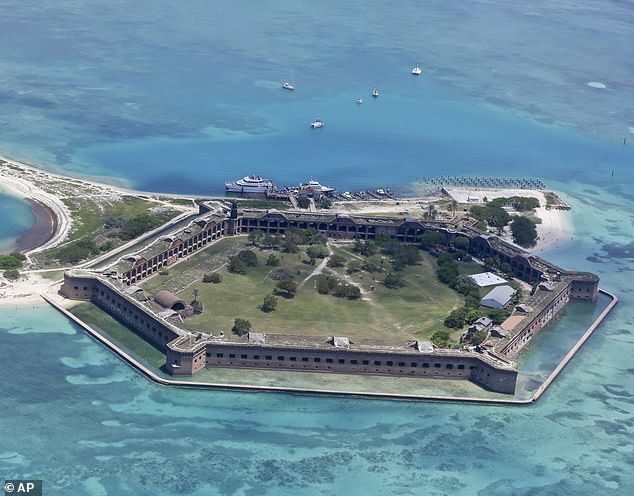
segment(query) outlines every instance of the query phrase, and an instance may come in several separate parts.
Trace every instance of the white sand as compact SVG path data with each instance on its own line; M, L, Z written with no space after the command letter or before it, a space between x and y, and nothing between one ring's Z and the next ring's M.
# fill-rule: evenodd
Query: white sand
M57 218L57 228L51 239L41 246L29 251L27 255L48 249L58 245L65 240L69 233L72 225L71 215L68 209L58 196L52 194L45 191L37 186L32 182L18 176L15 170L4 167L0 169L0 186L7 193L22 198L36 200L50 208L54 213ZM22 167L23 165L2 157L0 157L3 160L14 165L18 165Z
M553 209L545 209L546 199L542 190L513 189L505 189L447 188L448 193L459 203L472 203L467 201L468 197L479 197L481 203L485 197L489 200L501 197L519 196L537 198L541 206L535 210L535 215L543 221L536 226L538 237L536 246L527 251L537 253L558 243L570 239L572 231L568 211ZM514 244L507 228L503 239L508 242ZM472 202L473 205L483 204Z
M144 193L116 187L82 179L77 179L44 171L0 155L0 159L15 167L0 166L0 188L6 193L24 199L36 200L50 208L57 218L57 228L51 239L44 244L25 253L30 264L29 255L57 246L66 241L72 227L71 213L62 200L63 197L72 196L68 191L74 191L76 197L78 190L83 197L101 198L105 201L118 201L123 195L140 196L159 205L168 203L149 193ZM59 284L44 278L37 271L22 270L18 281L8 281L0 275L0 306L31 305L44 304L44 300L38 295L43 294L63 301L63 297L58 294ZM190 212L196 208L193 203L189 206L169 203L171 209ZM184 197L184 195L175 195L161 194L160 197ZM45 187L50 191L45 191L41 186Z

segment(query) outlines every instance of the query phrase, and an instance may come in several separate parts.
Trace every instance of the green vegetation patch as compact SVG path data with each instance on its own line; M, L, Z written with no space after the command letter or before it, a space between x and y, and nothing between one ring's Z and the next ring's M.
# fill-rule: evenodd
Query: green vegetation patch
M171 267L167 276L154 276L143 285L148 295L165 288L187 301L192 300L194 292L204 308L202 314L186 319L185 326L191 330L207 332L230 331L235 325L235 318L247 320L256 332L318 336L339 335L388 341L399 341L411 339L428 339L436 330L445 328L442 323L451 310L462 305L464 298L437 280L435 258L419 250L414 257L409 248L400 250L392 256L370 250L365 256L356 252L354 243L331 243L327 248L315 237L313 245L300 245L296 253L281 241L282 250L255 247L244 236L222 240L179 264ZM256 256L256 264L244 265L244 274L229 271L230 259L240 259L239 253L249 250ZM338 257L334 268L325 263L330 259L309 256L311 246L322 247ZM323 294L318 291L319 281L325 277L336 279L339 288L346 288L338 294L334 291ZM384 283L387 275L397 272L403 283L391 288ZM223 275L219 284L202 283L203 277L215 271ZM398 256L413 263L401 271L396 266ZM276 297L275 305L264 305L272 294ZM278 263L267 265L272 254ZM288 291L288 279L293 281L293 291Z
M33 257L44 266L73 264L104 252L109 251L163 224L178 215L180 211L164 206L158 208L155 202L131 196L125 196L118 200L106 201L102 198L82 197L77 196L63 200L71 212L74 227L69 236L69 241L60 246Z

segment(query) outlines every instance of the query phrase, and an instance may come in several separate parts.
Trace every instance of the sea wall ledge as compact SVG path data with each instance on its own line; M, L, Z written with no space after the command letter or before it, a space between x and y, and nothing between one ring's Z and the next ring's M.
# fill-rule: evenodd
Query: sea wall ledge
M596 330L618 302L618 297L604 290L600 289L600 293L608 297L611 301L564 357L547 378L528 399L484 398L453 396L425 395L352 391L342 391L323 389L268 386L260 386L241 384L214 383L176 380L162 377L130 355L111 340L87 324L49 297L42 295L44 300L80 327L90 336L100 343L138 372L153 382L164 386L197 389L222 390L244 392L259 392L282 393L318 396L331 396L370 399L438 402L453 403L463 403L504 406L502 405L526 406L531 405L538 401L559 376L566 366Z

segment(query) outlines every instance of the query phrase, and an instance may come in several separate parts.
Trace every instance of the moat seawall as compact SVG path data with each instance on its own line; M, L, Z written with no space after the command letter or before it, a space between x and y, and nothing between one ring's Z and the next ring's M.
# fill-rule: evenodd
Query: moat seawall
M387 376L469 380L495 393L514 394L518 371L516 364L510 358L517 354L573 300L595 302L598 295L598 276L589 273L567 271L500 240L469 228L459 228L447 222L343 216L323 214L283 213L275 211L249 211L242 214L234 206L229 217L212 215L201 209L201 216L183 231L166 237L163 244L126 260L117 266L118 271L102 273L78 270L67 270L61 292L72 300L90 301L132 329L165 353L167 370L171 375L190 376L205 368L239 368ZM151 312L130 294L138 290L135 284L161 269L176 263L218 239L237 234L245 234L256 230L272 234L283 234L284 230L293 227L301 229L312 228L332 238L374 239L378 235L386 235L403 242L413 242L427 229L444 231L450 240L459 233L471 239L471 252L480 258L493 256L510 265L517 276L526 281L543 281L534 287L538 291L537 306L526 315L518 332L500 340L493 349L482 353L460 350L417 351L405 342L384 348L359 345L347 348L320 345L276 345L274 340L256 343L250 341L221 339L208 335L186 331ZM333 391L281 387L272 390L305 391L334 394ZM175 381L190 386L197 383L189 381ZM617 299L608 294L614 304ZM395 393L394 397L409 396ZM229 387L226 383L215 387ZM160 378L165 383L174 381Z
M170 379L161 376L133 357L110 339L99 332L47 296L41 295L44 300L79 326L90 336L108 349L137 371L156 384L173 387L250 392L264 392L298 394L317 396L337 396L372 399L415 401L428 401L437 402L524 406L533 404L541 398L562 372L566 366L597 329L618 302L618 297L604 290L598 290L610 299L610 303L593 322L546 379L528 399L477 398L471 397L405 394L399 393L354 392L312 388L301 388L201 382Z

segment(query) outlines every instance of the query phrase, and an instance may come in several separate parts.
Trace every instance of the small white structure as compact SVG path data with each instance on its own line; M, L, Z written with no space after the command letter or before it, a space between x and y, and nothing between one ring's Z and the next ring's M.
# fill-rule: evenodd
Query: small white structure
M515 290L510 286L504 285L496 287L484 296L481 301L481 305L490 308L499 309L503 308L511 301L515 294Z
M336 347L341 348L349 348L350 345L350 341L348 337L332 337L331 343Z
M493 285L502 284L507 282L506 280L496 275L491 272L486 272L470 275L469 278L471 279L480 287L484 287Z
M249 342L254 343L265 344L265 339L266 341L265 334L263 333L248 332L248 338Z
M415 349L418 351L422 353L432 353L434 350L434 346L432 342L426 341L416 341L414 345Z

